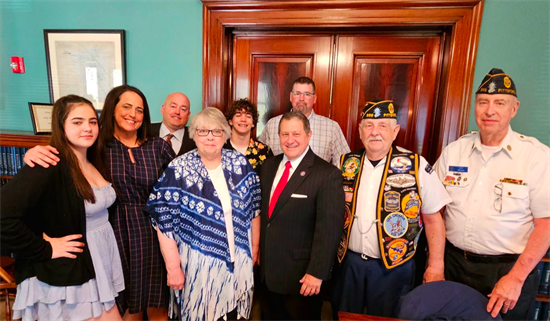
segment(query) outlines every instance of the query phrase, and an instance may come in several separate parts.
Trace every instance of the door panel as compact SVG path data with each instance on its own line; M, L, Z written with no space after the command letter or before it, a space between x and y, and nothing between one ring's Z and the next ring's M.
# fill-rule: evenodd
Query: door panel
M351 106L358 106L355 112L357 125L361 121L359 116L366 102L377 98L386 99L382 97L392 97L395 106L413 106L413 94L416 81L417 59L410 59L358 58L355 63L353 97L357 97L357 102ZM396 141L399 146L406 146L405 137L407 136L402 134L408 131L408 112L401 108L398 113L398 122L401 126L401 132ZM354 148L358 148L363 146L357 131L350 133L349 137Z
M429 143L432 134L430 126L435 105L435 91L439 69L440 38L437 36L411 37L384 35L347 35L338 37L337 44L336 74L333 89L333 117L341 126L352 150L363 146L358 134L359 115L366 102L377 98L394 100L401 130L397 140L397 144L426 156L424 145Z
M290 110L291 106L289 99L293 81L302 76L312 77L316 84L317 101L315 111L322 115L328 116L330 111L330 64L332 60L332 51L333 37L329 35L278 35L258 36L240 35L236 34L234 38L234 44L233 77L234 81L233 100L248 97L258 105L259 119L256 135L260 135L267 121L274 116L278 115Z
M311 75L313 56L300 58L300 57L291 58L277 57L266 57L256 56L253 65L254 75L252 93L251 97L256 97L256 103L258 107L259 117L257 128L257 133L260 134L263 130L264 126L270 118L284 113L290 109L289 94L292 89L292 82L303 75Z

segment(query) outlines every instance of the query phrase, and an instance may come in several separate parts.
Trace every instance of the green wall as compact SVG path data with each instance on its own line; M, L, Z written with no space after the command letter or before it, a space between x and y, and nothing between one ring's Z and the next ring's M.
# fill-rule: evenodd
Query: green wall
M174 91L182 91L190 97L193 112L198 112L202 107L202 3L198 0L117 0L113 1L87 0L56 1L52 0L0 0L0 129L33 131L27 102L50 102L49 94L44 43L43 29L124 29L126 33L126 59L127 83L141 89L147 97L153 121L161 121L160 108L166 95ZM9 64L10 56L24 56L26 74L12 74Z
M158 109L167 93L174 91L183 91L191 98L193 114L201 109L202 84L202 5L200 0L73 0L69 1L51 0L0 0L0 129L19 130L32 130L27 102L48 102L49 98L43 35L43 29L126 29L127 82L141 89L148 98L154 122L161 119ZM545 144L550 145L550 0L486 0L480 36L473 88L474 92L484 76L491 68L498 67L510 74L516 83L521 104L519 112L512 124L514 130L537 138ZM27 70L25 74L12 74L9 67L9 56L24 56ZM472 110L469 125L470 130L477 129Z
M520 106L517 116L512 120L511 125L514 130L523 134L535 137L546 145L550 145L550 0L486 0L481 28L474 80L473 90L474 94L483 78L493 67L502 69L511 76L516 85ZM477 130L473 109L475 97L472 96L469 127L470 130Z

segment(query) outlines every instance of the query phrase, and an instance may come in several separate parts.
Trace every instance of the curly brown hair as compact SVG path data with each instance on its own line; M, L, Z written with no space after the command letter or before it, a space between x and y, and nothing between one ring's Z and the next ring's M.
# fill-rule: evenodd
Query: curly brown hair
M243 110L247 113L251 113L253 120L253 125L256 126L258 121L259 116L258 113L256 104L255 104L248 100L248 98L244 98L232 102L232 103L227 110L225 114L227 121L232 120L235 114Z

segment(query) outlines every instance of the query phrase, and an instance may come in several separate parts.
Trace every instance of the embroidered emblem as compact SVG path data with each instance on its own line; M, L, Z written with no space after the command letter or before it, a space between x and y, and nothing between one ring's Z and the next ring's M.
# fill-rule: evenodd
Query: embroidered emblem
M348 206L346 204L345 209L345 215L344 228L347 228L351 222L351 212Z
M414 186L416 183L415 177L409 174L399 174L390 176L386 179L386 183L391 186L393 187L400 188L404 188Z
M388 191L384 193L384 207L385 211L390 212L392 212L399 211L400 207L400 193L395 191Z
M349 192L353 193L354 189L352 186L344 185L343 186L344 192Z
M412 152L408 150L399 146L396 146L397 150L398 150L403 153L410 153Z
M402 204L402 209L405 216L409 218L414 218L418 217L420 205L420 198L418 194L414 191L411 191L410 193L403 197Z
M380 108L376 107L374 110L374 114L375 118L380 117L381 113L381 112Z
M403 236L406 232L408 228L408 222L406 218L402 213L398 212L394 212L389 215L385 218L383 226L386 233L390 236L394 238L399 238Z
M505 76L503 80L504 84L506 88L510 88L511 84L511 81L509 77L507 76Z
M393 114L394 112L394 107L392 103L391 102L388 106L388 109L389 113Z
M492 82L489 84L488 93L492 93L496 91L496 83L494 82Z
M407 241L404 239L396 239L388 244L388 249L387 253L389 258L392 262L394 264L400 262L407 251L408 246L407 245Z
M343 177L347 180L351 180L358 174L359 170L360 161L359 159L355 157L350 157L352 158L347 159L343 165L342 172Z
M390 165L391 168L394 172L399 173L406 173L411 169L412 165L411 160L405 157L397 157L393 159L392 158Z
M429 164L427 164L425 168L425 170L428 174L432 174L434 172L434 168Z

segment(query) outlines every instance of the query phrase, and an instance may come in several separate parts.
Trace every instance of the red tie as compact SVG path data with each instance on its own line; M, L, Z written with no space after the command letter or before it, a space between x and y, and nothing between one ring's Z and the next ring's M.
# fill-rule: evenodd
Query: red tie
M278 199L280 195L284 189L288 181L289 173L291 166L291 165L290 161L287 161L285 165L285 169L282 176L279 181L276 187L272 197L271 200L269 207L269 219L271 216Z

